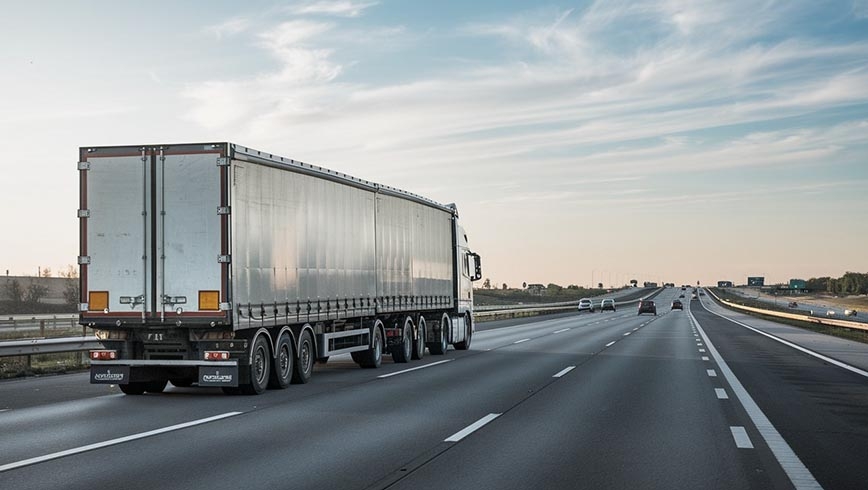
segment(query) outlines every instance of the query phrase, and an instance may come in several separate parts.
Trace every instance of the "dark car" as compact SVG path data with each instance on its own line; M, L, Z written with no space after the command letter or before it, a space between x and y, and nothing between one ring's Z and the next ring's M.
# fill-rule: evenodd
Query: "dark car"
M685 296L686 295L682 294L678 297L680 298L684 298Z
M788 307L791 308L798 308L798 303L794 301L792 301L788 303Z
M657 315L655 302L651 300L640 300L639 304L638 315L645 313L651 313Z
M671 304L671 308L672 310L676 309L683 310L683 305L681 301L677 299L673 300Z

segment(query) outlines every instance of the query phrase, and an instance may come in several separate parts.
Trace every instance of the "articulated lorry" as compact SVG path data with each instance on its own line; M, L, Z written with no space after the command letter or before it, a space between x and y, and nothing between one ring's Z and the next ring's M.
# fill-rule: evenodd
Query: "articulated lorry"
M128 395L162 391L170 381L175 386L221 387L228 394L253 394L310 380L315 362L325 362L331 355L348 354L362 367L377 369L386 353L399 364L424 357L426 347L431 354L444 355L450 344L461 350L469 348L474 329L472 283L481 277L480 256L470 250L454 204L444 205L414 194L294 160L229 143L81 147L78 166L80 177L80 323L91 328L104 347L90 352L92 383L115 383Z

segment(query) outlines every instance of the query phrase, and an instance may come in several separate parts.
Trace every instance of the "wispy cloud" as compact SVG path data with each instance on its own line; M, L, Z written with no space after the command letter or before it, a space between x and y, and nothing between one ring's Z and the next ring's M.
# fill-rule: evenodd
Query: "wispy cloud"
M240 17L238 18L230 19L222 23L206 27L205 31L213 36L217 39L234 36L244 32L250 27L251 21L246 18Z
M320 1L308 2L286 8L287 13L302 15L320 14L344 17L357 17L361 15L364 10L379 4L379 2L356 2L349 0L336 0L332 1Z

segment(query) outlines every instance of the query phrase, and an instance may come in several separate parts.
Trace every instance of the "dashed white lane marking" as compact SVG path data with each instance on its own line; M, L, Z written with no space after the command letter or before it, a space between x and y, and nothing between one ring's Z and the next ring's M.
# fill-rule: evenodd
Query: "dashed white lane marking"
M0 413L5 412L11 410L9 409L0 409Z
M622 335L624 336L628 336L633 332L627 332Z
M711 369L707 370L708 377L717 377L717 374L715 370Z
M386 378L418 370L426 368L453 361L455 359L448 359L416 367L404 370L386 374L378 376L378 378Z
M715 388L716 395L718 399L727 399L729 398L724 388Z
M632 330L635 331L636 331L640 328L638 327L637 327Z
M615 343L616 343L616 341L612 341L608 343L607 342L606 347L609 347Z
M707 351L704 349L699 349L699 352L704 353Z
M490 413L467 427L445 439L444 442L458 442L470 434L492 421L502 414L498 413Z
M532 340L530 338L526 338L524 339L523 339L513 342L513 344L518 344Z
M700 325L700 332L708 345L711 353L725 378L757 429L794 486L797 490L818 489L822 490L821 486L765 415L728 366L726 362L720 355ZM692 320L696 321L691 311L690 316Z
M709 357L705 356L703 356L700 358L704 361L708 361L710 360Z
M561 333L570 330L570 328L565 328L563 329L562 329L552 332L554 334Z
M569 366L552 376L555 378L559 378L563 376L573 370L577 366Z
M83 446L11 463L0 466L0 473L14 469L48 461L71 455L78 454L102 448L149 437L215 421L239 415L244 412L228 412L223 414L179 424L163 428L141 433Z
M730 429L733 437L738 448L754 449L754 447L748 436L746 431L744 427L740 426L731 426Z

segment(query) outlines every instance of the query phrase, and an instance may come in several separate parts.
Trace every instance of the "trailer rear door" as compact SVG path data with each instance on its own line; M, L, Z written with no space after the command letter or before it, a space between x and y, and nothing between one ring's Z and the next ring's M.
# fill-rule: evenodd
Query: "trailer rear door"
M150 324L174 322L191 317L217 317L225 315L220 305L228 302L228 207L225 192L226 167L223 163L226 146L221 144L136 147L91 148L81 150L81 225L82 315L91 319L121 319L132 322L132 316Z

